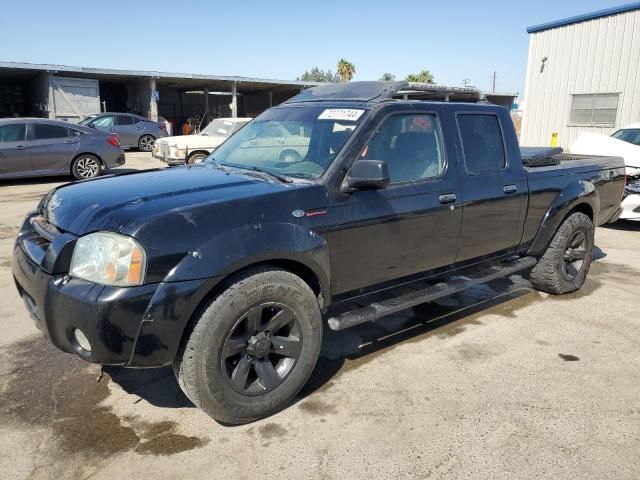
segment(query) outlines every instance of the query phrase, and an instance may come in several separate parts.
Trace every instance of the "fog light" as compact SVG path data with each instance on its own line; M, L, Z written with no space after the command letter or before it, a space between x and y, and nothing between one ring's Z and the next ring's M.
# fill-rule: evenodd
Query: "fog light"
M84 333L79 329L75 328L73 332L74 337L77 343L81 348L87 352L91 352L91 345L88 339Z

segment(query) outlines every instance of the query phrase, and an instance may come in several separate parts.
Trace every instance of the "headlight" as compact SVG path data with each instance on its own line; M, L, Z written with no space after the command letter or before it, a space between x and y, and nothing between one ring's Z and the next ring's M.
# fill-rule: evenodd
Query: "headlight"
M146 254L143 248L132 238L111 232L97 232L79 238L76 243L71 260L70 275L96 283L114 286L126 286L139 285L143 283L146 266Z

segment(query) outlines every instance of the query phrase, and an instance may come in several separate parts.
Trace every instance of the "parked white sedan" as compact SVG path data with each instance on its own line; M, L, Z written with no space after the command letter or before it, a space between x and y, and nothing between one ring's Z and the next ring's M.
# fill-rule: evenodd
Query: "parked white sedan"
M571 153L580 154L615 156L623 157L625 161L627 177L623 200L621 205L623 210L620 219L640 221L640 122L620 129L609 136L592 133L582 133L571 146Z
M167 137L156 141L152 153L154 158L161 160L170 165L191 164L198 163L205 159L210 153L228 138L232 134L251 120L251 118L245 117L243 118L221 118L215 119L197 135L188 135Z

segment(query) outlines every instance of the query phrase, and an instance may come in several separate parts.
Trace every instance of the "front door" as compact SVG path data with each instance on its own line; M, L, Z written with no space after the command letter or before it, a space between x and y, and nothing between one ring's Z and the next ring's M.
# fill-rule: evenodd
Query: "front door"
M5 124L0 126L0 176L6 176L24 174L28 173L32 171L29 148L26 139L26 123L16 123L14 124Z
M440 105L415 106L409 111L399 111L389 114L378 114L382 118L373 135L359 154L360 158L385 161L389 168L391 183L386 189L372 191L357 191L331 202L329 212L329 244L332 274L332 290L334 295L350 292L356 294L368 287L451 264L455 261L462 214L457 202L460 197L454 153L446 151L442 125L442 113Z
M459 166L460 175L465 177L462 183L463 207L463 222L457 261L461 262L514 252L521 240L526 212L528 191L525 174L514 146L507 147L503 130L512 125L502 125L499 116L494 113L481 113L477 111L455 114L463 160Z

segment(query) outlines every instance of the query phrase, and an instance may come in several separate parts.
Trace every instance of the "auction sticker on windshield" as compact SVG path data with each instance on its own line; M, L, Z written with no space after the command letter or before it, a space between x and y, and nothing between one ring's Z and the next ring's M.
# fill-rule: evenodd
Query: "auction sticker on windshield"
M359 119L364 112L364 110L358 109L325 109L318 117L319 120L340 120L355 121Z

